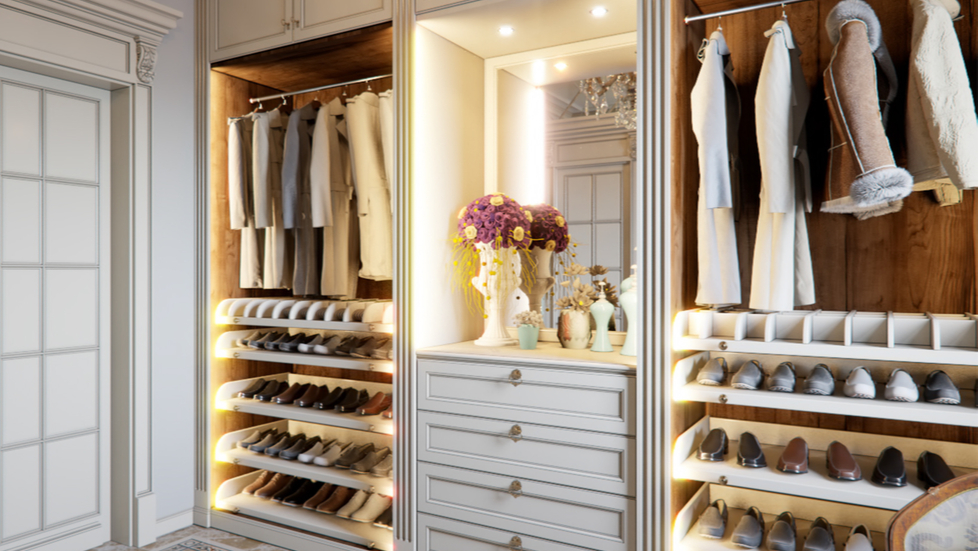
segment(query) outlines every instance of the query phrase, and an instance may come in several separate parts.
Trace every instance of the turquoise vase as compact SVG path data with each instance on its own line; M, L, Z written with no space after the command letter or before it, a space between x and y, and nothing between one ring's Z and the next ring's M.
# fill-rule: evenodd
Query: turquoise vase
M625 314L627 322L627 329L626 338L620 354L627 356L636 356L636 340L635 335L637 328L637 279L634 273L621 283L622 294L619 297L619 301ZM633 273L636 266L633 266Z
M590 311L596 325L594 341L590 351L597 352L612 352L613 350L610 342L608 329L610 319L614 313L615 308L611 303L606 300L606 296L603 290L600 294L600 298L590 306Z
M526 350L536 349L539 336L539 329L537 326L529 324L523 324L518 327L517 331L519 340L520 348Z

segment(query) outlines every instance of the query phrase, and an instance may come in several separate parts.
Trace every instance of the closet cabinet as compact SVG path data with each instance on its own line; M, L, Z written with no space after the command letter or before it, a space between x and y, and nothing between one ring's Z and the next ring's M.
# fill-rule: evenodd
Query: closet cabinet
M393 0L358 0L354 2L347 0L208 0L210 21L209 57L211 61L222 60L271 49L281 46L380 23L391 20Z

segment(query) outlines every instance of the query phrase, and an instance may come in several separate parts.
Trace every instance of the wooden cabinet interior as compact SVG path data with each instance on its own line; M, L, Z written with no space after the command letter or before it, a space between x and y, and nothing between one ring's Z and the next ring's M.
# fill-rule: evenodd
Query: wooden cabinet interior
M806 79L813 92L807 127L816 211L807 216L815 276L817 304L805 309L949 313L976 312L976 266L978 262L978 202L974 193L965 193L961 204L941 208L927 192L918 192L905 199L902 212L861 222L851 216L817 212L825 176L830 127L822 74L834 50L824 30L825 17L839 0L814 0L786 6L787 19L801 50L801 61ZM685 25L682 17L763 3L753 0L673 0L672 38L673 188L672 314L694 307L697 279L696 207L698 188L697 144L691 129L690 92L701 67L696 55L702 41L717 28L717 19ZM760 173L756 137L754 98L766 44L765 31L782 15L780 6L722 18L722 29L732 54L733 78L740 94L742 110L739 137L741 163L741 201L737 229L743 297L749 296L751 262L759 208ZM978 444L978 428L906 422L718 404L676 403L673 412L673 437L706 414L718 417ZM904 119L912 21L910 3L895 4L886 0L869 0L881 22L885 41L897 67L901 88L887 130L898 165L905 166ZM972 68L978 55L978 37L975 33L978 1L962 0L962 19L955 24L967 64ZM674 513L700 485L676 481L673 487Z
M372 27L222 62L212 67L210 74L210 312L214 312L221 301L228 298L292 296L289 290L240 289L238 283L240 231L230 229L227 184L228 169L227 134L227 119L250 113L256 106L248 102L249 98L282 93L390 73L393 59L390 23ZM211 358L211 391L229 381L266 376L288 371L295 374L387 383L392 383L392 375L388 374L303 365L291 365L233 359ZM211 432L214 442L224 434L277 420L269 417L229 411L211 412ZM289 97L287 102L294 107L300 107L317 98L324 104L345 93L352 97L371 88L376 92L392 88L392 78ZM391 299L393 282L359 279L357 298ZM211 489L212 495L224 481L254 470L228 463L214 462L212 466ZM211 326L212 347L218 336L226 331L248 329L240 326ZM263 106L266 111L278 107L280 100L269 100Z

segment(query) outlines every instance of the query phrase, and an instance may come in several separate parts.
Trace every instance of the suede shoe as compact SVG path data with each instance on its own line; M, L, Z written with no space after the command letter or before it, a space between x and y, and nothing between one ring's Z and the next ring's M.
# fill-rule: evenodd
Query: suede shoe
M390 448L384 448L379 450L374 450L367 454L364 458L350 466L350 471L359 474L369 474L375 466L379 464L382 460L391 455L391 451Z
M259 489L267 485L275 474L264 469L256 480L251 484L244 488L243 493L249 495L253 495Z
M355 445L352 444L345 444L337 441L327 447L325 452L313 459L313 464L325 467L332 467L342 454Z
M727 375L727 362L725 358L721 357L717 357L709 360L700 370L697 376L697 380L698 384L708 386L721 386Z
M306 501L302 505L304 509L315 510L318 505L325 501L336 487L335 485L326 483L311 497Z
M756 548L763 542L764 528L764 522L762 514L757 507L751 506L741 518L733 533L731 540L736 545L746 548Z
M251 446L261 441L269 435L277 434L277 429L271 429L263 431L255 430L250 436L243 440L237 441L237 447L240 448L247 449Z
M274 495L281 491L285 488L293 481L295 477L280 473L276 473L269 483L254 492L254 496L263 499L269 499Z
M316 511L321 513L333 515L354 495L354 490L344 486L337 486L326 500L325 500L316 507Z
M382 477L391 478L393 469L393 453L389 454L370 470L371 475L377 477Z
M790 393L794 392L796 377L792 362L782 362L776 368L769 380L768 389L769 391Z
M349 469L351 465L360 461L365 458L368 454L374 450L374 446L372 443L368 443L361 446L352 446L346 449L339 459L332 465L336 468Z
M954 405L960 404L961 399L959 390L950 378L944 371L937 370L928 374L924 387L924 400L930 403Z
M269 448L276 445L281 442L290 438L292 436L287 432L283 433L274 433L270 434L256 444L252 444L248 449L255 453L264 453Z
M284 498L281 503L284 505L292 507L300 507L320 490L324 485L324 483L309 480L309 481L293 494Z
M796 524L793 515L789 512L785 511L779 515L768 533L767 540L767 548L771 551L796 551Z
M726 529L726 524L728 517L728 512L726 504L722 499L714 500L710 506L703 511L699 518L699 534L703 537L710 539L720 539L724 536Z
M358 490L349 501L338 510L335 515L339 518L350 519L354 513L360 509L366 502L370 494L369 494L364 490Z
M825 364L817 364L809 374L804 383L804 394L830 396L834 394L836 382L832 373Z
M391 506L374 521L373 525L381 528L392 529L393 525L393 506Z
M761 387L763 381L764 375L759 362L755 359L744 363L738 371L731 379L732 387L744 390L756 390Z
M833 529L830 523L824 517L818 517L811 525L803 547L801 551L835 551L835 546Z
M393 498L375 493L368 497L365 503L356 511L349 518L354 521L364 523L373 523L380 515L391 507ZM339 511L337 516L340 516Z
M271 497L271 500L280 504L286 498L298 492L306 487L312 481L296 477L283 489Z

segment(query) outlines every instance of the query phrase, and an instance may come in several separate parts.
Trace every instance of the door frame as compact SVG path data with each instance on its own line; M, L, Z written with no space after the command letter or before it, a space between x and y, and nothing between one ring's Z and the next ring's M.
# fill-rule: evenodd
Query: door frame
M31 32L0 38L0 65L110 91L110 142L111 298L111 384L110 407L112 450L110 456L110 529L112 541L138 547L155 542L157 535L156 505L152 479L151 366L151 248L152 87L157 50L164 36L175 27L183 13L149 0L128 0L124 2L99 2L68 0L55 3L38 0L0 0L0 11L26 25ZM57 549L57 542L75 535L69 532L42 543Z

